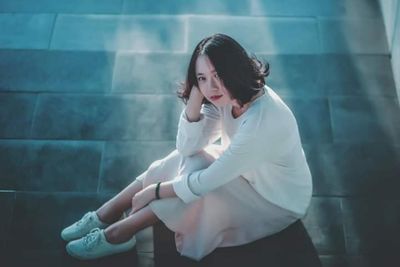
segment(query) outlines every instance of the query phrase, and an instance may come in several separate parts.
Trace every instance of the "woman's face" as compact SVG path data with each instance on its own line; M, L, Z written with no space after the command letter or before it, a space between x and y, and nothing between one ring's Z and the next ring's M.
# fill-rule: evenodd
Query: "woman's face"
M233 104L237 101L232 100L228 91L225 87L223 83L219 78L218 74L215 69L213 65L209 59L207 55L200 55L196 61L196 77L198 84L200 90L204 97L216 106L220 107L224 106L228 104Z

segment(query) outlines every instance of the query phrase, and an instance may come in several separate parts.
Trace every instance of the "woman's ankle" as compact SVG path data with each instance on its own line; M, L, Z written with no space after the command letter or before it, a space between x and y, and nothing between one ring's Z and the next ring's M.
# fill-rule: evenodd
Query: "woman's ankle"
M132 236L125 236L120 233L115 227L111 228L107 228L104 232L105 237L108 243L113 244L120 244L128 241L131 237Z
M107 214L107 212L104 212L101 208L96 211L96 214L99 220L104 223L110 225L119 220L122 214L118 216L118 215Z

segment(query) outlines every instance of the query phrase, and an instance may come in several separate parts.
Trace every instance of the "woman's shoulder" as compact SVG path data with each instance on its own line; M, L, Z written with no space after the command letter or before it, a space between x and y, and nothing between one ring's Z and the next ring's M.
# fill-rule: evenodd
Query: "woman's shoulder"
M277 125L293 125L293 121L295 124L295 119L293 114L291 110L275 91L271 88L265 85L265 94L257 101L252 106L248 111L250 111L247 117L248 123L250 123L254 126L260 129L269 129Z

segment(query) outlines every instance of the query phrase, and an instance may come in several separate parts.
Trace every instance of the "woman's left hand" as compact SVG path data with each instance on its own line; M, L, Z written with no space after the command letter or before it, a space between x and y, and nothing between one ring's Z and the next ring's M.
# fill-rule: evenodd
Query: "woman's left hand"
M145 188L140 191L136 193L132 199L132 209L129 215L130 215L141 209L146 206L152 201L155 199L155 190L156 186L155 184L151 184Z

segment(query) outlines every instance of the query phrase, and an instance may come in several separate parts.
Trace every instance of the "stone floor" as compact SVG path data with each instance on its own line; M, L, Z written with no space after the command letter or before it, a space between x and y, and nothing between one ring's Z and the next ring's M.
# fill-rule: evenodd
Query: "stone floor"
M383 23L378 3L374 0L283 0L197 1L111 0L27 1L1 0L0 5L0 207L3 212L0 221L0 264L6 266L163 266L173 263L177 266L255 265L254 259L266 266L319 266L316 254L324 267L400 266L400 198L397 192L400 184L400 113ZM85 211L96 208L128 184L152 162L174 149L178 115L183 106L174 95L177 83L183 79L190 54L197 41L214 32L224 32L234 37L249 50L271 64L271 73L267 81L293 110L298 122L303 145L313 175L314 191L310 209L303 220L276 237L264 239L244 247L217 250L201 263L196 264L176 254L171 232L161 223L138 233L138 245L134 251L91 262L76 261L66 255L59 233L62 228L80 217ZM304 250L299 254L296 246L301 240Z

